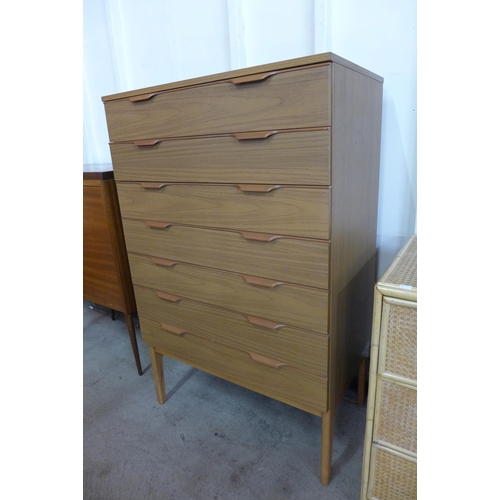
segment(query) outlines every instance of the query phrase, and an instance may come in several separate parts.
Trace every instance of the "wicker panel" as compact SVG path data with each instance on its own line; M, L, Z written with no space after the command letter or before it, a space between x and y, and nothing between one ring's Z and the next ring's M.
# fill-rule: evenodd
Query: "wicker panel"
M372 463L371 472L375 476L370 480L371 486L368 492L368 498L375 500L417 500L417 466L416 462L411 461L380 448L374 447L372 454L375 463Z
M387 329L387 338L385 358L385 371L405 377L412 380L417 380L417 309L412 307L407 307L393 304L389 305L385 303L383 308L390 307Z
M377 416L378 430L377 435L374 436L374 441L382 441L417 454L417 390L408 388L392 383L382 381L379 407L378 418Z
M398 286L402 284L417 288L417 238L415 235L409 243L404 252L401 253L397 262L383 278L383 282L387 284L392 284Z

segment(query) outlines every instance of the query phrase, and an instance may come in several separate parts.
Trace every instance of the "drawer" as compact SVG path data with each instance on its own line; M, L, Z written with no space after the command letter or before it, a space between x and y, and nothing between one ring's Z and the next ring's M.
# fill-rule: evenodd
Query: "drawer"
M268 278L273 280L282 281L320 288L328 289L329 242L282 237L266 241L251 239L260 235L221 230L205 229L176 225L172 225L165 228L152 228L142 221L123 219L127 251L166 259Z
M385 297L383 301L380 348L379 373L387 372L413 381L417 381L417 303L399 299L389 298Z
M198 86L153 94L147 94L105 102L105 109L110 141L124 141L159 138L295 128L331 126L330 105L331 85L330 64L301 69L277 71Z
M163 330L161 324L145 318L140 318L142 340L163 354L252 390L302 409L307 409L313 413L318 414L327 410L327 378L318 376L287 366L280 366L276 367L265 364L266 360L253 359L248 353L189 333L176 334Z
M144 219L200 226L313 238L329 239L330 188L281 187L277 185L251 185L247 184L233 185L142 183L117 183L121 213L124 218Z
M328 333L328 291L262 279L257 277L222 271L181 263L173 264L169 261L128 253L133 283L150 288L214 305L240 311L254 316L267 318L274 321L324 334Z
M367 499L372 500L417 500L417 460L400 453L394 452L378 445L373 445L371 453L370 475L368 484Z
M380 380L377 387L374 427L374 435L373 440L379 443L388 445L416 454L417 452L417 392L416 387L410 387Z
M116 180L141 181L197 182L320 185L330 185L330 129L323 130L281 133L271 135L265 139L239 140L232 136L219 136L184 139L173 139L160 141L151 146L138 146L126 143L112 143L110 146Z
M163 324L166 329L175 332L185 331L244 351L252 356L262 356L275 360L281 364L290 366L326 377L328 365L328 336L308 332L271 321L186 299L136 285L134 287L138 309L140 316Z

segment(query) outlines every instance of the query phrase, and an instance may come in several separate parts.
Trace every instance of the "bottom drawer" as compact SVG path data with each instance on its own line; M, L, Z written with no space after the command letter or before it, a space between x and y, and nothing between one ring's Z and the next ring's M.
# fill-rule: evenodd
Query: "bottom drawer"
M252 357L246 352L181 331L174 333L163 330L161 324L144 318L140 318L141 334L143 341L165 355L244 387L317 415L327 411L327 377L321 377L301 371L288 366L274 365L273 360L261 356Z
M374 444L372 447L370 469L370 474L367 495L367 500L417 500L417 460L400 453L392 451Z

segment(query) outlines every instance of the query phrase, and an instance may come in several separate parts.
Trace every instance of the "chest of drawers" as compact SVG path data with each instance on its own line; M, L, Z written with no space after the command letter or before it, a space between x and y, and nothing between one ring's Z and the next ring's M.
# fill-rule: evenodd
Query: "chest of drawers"
M326 53L103 97L122 218L143 339L149 346L159 403L166 402L162 357L171 357L240 385L322 417L321 481L326 485L330 480L333 416L340 399L355 374L370 333L375 265L382 92L382 78L336 56Z
M417 496L417 236L413 235L408 241L376 285L371 354L370 386L368 400L363 469L361 500L416 500Z
M124 314L138 373L142 376L142 369L133 318L133 314L136 310L136 305L127 256L113 170L111 164L86 164L83 168L83 299L110 308L113 312L118 311Z

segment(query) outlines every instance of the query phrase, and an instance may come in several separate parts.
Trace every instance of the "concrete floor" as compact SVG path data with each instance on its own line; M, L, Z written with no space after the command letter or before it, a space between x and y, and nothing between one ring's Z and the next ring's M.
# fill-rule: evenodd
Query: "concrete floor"
M355 391L349 391L340 406L335 421L331 483L326 488L319 481L321 423L320 418L235 385L168 358L164 358L167 401L163 406L157 402L147 346L141 340L137 321L138 341L144 374L141 378L137 373L123 315L118 313L114 322L109 311L84 301L83 308L84 403L83 424L83 499L88 500L249 500L350 500L359 499L366 407L357 407Z

